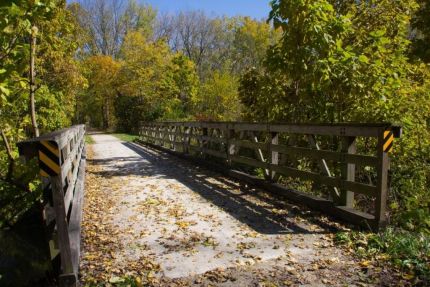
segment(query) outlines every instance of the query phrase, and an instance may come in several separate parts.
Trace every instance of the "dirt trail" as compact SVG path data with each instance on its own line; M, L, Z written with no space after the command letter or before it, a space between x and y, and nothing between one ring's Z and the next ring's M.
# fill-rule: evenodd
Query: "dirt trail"
M340 226L331 223L327 218L282 201L261 190L249 187L210 171L193 166L189 163L169 155L130 143L125 143L110 135L97 134L92 136L95 142L90 148L83 226L83 256L81 266L81 276L83 282L120 281L123 275L138 276L142 282L157 286L298 286L363 286L367 280L357 262L333 244L333 231Z

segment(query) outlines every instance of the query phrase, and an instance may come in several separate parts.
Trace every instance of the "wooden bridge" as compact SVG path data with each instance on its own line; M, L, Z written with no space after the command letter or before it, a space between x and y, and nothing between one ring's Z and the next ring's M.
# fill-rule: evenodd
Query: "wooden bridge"
M311 221L299 225L290 218L291 206L284 205L289 201L306 205L315 210L319 210L345 221L376 230L386 223L386 206L389 187L389 157L395 137L400 137L401 129L390 124L324 124L318 125L186 122L164 122L160 123L142 123L138 143L122 143L110 136L96 136L95 153L92 160L102 170L90 171L90 176L103 177L104 186L96 195L104 200L115 199L107 205L116 210L115 217L106 210L101 210L111 222L109 233L115 236L118 232L148 234L140 237L118 237L118 241L124 241L126 245L111 258L124 258L124 254L144 254L143 250L130 250L131 242L139 242L151 251L166 276L173 278L202 273L224 266L229 266L239 258L250 258L242 249L258 250L260 259L267 262L286 253L295 255L306 266L311 258L321 259L321 252L311 252L327 238L302 237L310 234L330 232L330 227L315 227ZM44 188L44 218L50 255L53 262L62 262L58 271L62 286L75 286L78 281L80 256L84 278L101 273L91 268L91 260L106 255L89 241L86 233L104 233L107 228L98 229L94 222L84 222L84 239L83 258L80 254L82 201L85 164L84 126L77 126L56 132L19 144L20 154L28 160L38 156ZM197 234L206 234L202 245L213 249L199 251L201 255L177 253L178 230L188 236L191 230ZM307 242L306 251L311 255L303 257L303 251L291 247L278 252L279 244L286 239L279 236L299 231L300 235L292 242ZM247 241L237 241L235 233L256 234L251 244ZM218 255L229 248L232 243L242 247L239 252L229 250L222 260ZM160 234L169 231L173 234L160 246ZM160 203L155 212L143 211L141 206L152 208ZM89 200L93 200L95 191L87 190ZM331 247L324 251L339 254L338 250ZM280 215L271 214L271 209L281 210ZM116 269L101 263L100 269ZM260 197L257 204L247 197ZM195 166L201 166L204 170L195 171ZM115 185L122 185L118 190L112 190ZM337 255L343 260L350 260L343 255ZM263 234L265 238L258 241L259 234ZM201 197L211 204L201 203ZM177 219L168 220L173 213ZM159 223L161 217L168 225ZM218 217L220 225L213 225ZM234 221L245 223L245 228ZM187 206L187 202L193 202L193 206ZM149 234L157 234L156 240ZM154 191L153 186L163 189ZM178 156L188 161L179 161ZM232 191L240 188L239 194ZM220 208L212 210L214 204ZM190 195L197 194L198 200ZM172 256L178 265L172 263ZM205 214L201 218L195 214ZM91 212L91 205L86 212Z

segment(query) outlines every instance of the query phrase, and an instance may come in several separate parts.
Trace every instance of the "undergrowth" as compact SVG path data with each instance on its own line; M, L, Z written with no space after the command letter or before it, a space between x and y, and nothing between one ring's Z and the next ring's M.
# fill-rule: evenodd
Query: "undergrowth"
M353 250L358 257L367 260L373 260L389 262L393 265L394 269L398 271L404 279L408 279L415 284L419 284L425 286L430 283L430 238L428 234L407 231L402 229L397 229L390 227L378 233L369 233L353 231L351 232L341 232L336 235L336 241L340 244L344 245Z
M85 135L85 143L88 144L94 144L95 142L93 138L92 139L91 135Z
M130 142L131 142L138 138L140 136L130 134L122 133L116 133L112 134L112 135L123 141Z

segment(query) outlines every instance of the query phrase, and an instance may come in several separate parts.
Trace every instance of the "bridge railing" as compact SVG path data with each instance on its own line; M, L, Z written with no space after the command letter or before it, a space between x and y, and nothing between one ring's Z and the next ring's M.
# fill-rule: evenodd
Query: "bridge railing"
M252 182L299 202L321 210L351 222L376 229L386 223L386 213L387 193L389 189L389 153L392 149L394 137L400 137L401 129L388 123L372 124L272 124L221 122L159 122L155 123L142 123L140 129L140 138L141 142L161 147L179 154L214 160L230 167L229 174ZM301 192L296 189L312 190L314 192Z
M47 243L53 265L60 261L60 266L52 266L59 271L59 280L60 286L76 286L78 273L80 252L80 238L84 184L86 156L85 145L85 125L79 125L53 132L18 144L20 156L26 160L38 157L40 172L44 192L43 199L43 218Z

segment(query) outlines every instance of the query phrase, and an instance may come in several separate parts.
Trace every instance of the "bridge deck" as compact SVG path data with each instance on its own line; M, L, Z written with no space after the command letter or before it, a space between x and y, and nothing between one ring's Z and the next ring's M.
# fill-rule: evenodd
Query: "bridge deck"
M351 285L360 281L360 267L352 258L332 244L332 234L336 227L319 214L309 212L297 206L282 202L265 192L228 179L214 172L193 166L189 163L169 155L130 143L123 142L110 135L99 134L92 136L95 142L89 149L88 169L83 222L83 255L81 263L81 274L84 281L99 280L119 280L115 276L123 274L138 274L155 285L165 286L174 282L189 285L209 284L227 286L257 286L261 282L275 283L281 286L303 284Z

